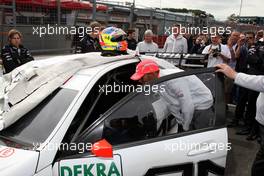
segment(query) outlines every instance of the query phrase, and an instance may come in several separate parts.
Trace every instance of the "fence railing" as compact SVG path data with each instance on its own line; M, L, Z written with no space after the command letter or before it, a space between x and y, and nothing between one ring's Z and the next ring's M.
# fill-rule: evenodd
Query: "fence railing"
M206 59L204 54L186 54L182 53L166 52L143 52L145 53L140 53L141 55L154 56L158 58L163 59L176 66L180 68L202 68L206 67L207 63Z

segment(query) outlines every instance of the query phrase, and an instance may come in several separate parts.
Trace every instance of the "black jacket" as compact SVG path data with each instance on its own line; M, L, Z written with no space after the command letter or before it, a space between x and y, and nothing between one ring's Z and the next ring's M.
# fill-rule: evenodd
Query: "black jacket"
M248 69L248 74L261 75L263 75L264 73L264 43L257 43L257 44L249 49L248 58L247 57Z
M129 39L127 38L126 40L128 44L128 49L132 50L136 50L137 45L137 41L136 40L132 38L133 39Z
M101 47L99 43L99 40L97 38L93 38L89 35L88 34L84 36L80 41L81 54L82 53L95 52L102 51Z
M30 61L34 60L34 59L30 53L28 49L25 48L21 45L17 48L9 44L4 46L1 51L1 57L3 62L3 66L5 70L5 73L9 73L10 72L16 68Z
M248 64L247 66L248 62L247 64L248 54L249 50L247 46L244 44L240 49L240 56L241 57L237 58L237 61L236 68L235 68L237 72L247 73L248 69Z
M191 54L202 54L202 52L205 47L205 45L198 44L194 44L190 51Z

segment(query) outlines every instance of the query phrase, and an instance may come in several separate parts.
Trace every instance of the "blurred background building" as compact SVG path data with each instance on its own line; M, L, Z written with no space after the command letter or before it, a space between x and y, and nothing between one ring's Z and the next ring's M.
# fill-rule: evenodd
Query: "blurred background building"
M114 26L119 27L125 30L135 28L137 39L142 40L145 29L152 29L155 34L156 34L155 41L161 48L166 40L165 30L165 26L171 26L175 23L180 23L184 26L193 26L197 27L210 26L222 26L224 27L230 25L234 28L240 25L237 23L229 23L216 21L212 15L203 12L198 14L191 12L174 12L169 9L164 9L135 6L135 3L119 2L113 2L104 0L98 1L94 0L88 1L66 0L0 0L0 48L6 43L7 37L7 31L12 28L16 28L23 33L24 37L23 43L33 52L72 52L74 45L73 40L74 36L70 34L66 35L47 35L40 37L37 35L33 35L33 27L52 25L69 27L73 26L77 27L82 26L87 26L90 22L95 20L101 23L105 26ZM239 22L246 23L247 27L245 29L241 27L239 29L248 30L255 30L256 25L263 25L263 17L240 17ZM246 22L246 18L252 21L256 21L256 23L250 25Z

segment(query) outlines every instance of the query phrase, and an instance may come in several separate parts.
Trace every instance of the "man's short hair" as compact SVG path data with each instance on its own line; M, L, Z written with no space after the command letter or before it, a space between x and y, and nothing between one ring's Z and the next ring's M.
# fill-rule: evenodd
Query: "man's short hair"
M133 33L134 32L136 31L134 29L130 29L127 31L127 35L129 35Z
M233 30L231 34L231 35L235 33L238 33L240 35L242 33L236 30Z
M153 33L152 30L149 29L145 31L144 36L148 35L152 35L153 37Z
M214 37L222 38L222 34L221 36L218 32L215 32L214 35L210 35L211 38Z
M263 37L264 33L264 31L263 30L259 30L257 33L257 35L259 35Z
M17 34L21 39L22 37L21 31L20 33L19 31L15 29L11 29L8 33L8 39L10 39L14 37L14 35L16 35Z
M95 21L94 21L92 22L91 22L89 26L91 27L93 31L94 31L94 30L96 27L99 28L101 27L101 24L99 22Z
M255 33L253 31L250 31L246 32L246 35L253 35L253 38L255 38Z

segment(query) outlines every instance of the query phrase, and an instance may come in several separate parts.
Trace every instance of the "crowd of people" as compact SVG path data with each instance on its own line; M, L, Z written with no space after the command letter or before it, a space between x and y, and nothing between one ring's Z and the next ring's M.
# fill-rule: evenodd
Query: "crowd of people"
M144 40L140 42L137 41L135 35L135 30L128 30L126 40L128 49L134 50L139 54L162 52L171 53L180 53L203 54L204 58L199 61L207 67L219 67L221 72L227 75L225 78L225 94L226 104L236 104L235 114L232 120L228 125L228 127L240 127L236 134L239 135L247 135L247 140L258 140L261 144L262 148L258 156L263 158L264 148L264 123L262 124L256 120L257 108L257 104L261 104L257 100L259 96L258 88L252 88L248 85L244 85L243 79L247 80L247 75L264 75L264 31L262 30L255 33L251 31L245 32L233 31L229 36L216 34L211 36L201 34L193 36L190 34L180 34L180 25L176 24L175 23L173 33L167 37L163 48L159 48L157 44L153 41L154 33L149 29L144 32ZM8 44L3 47L1 51L1 55L0 64L2 64L6 73L10 72L16 68L34 59L28 50L22 44L22 34L18 31L13 29L8 32ZM102 47L100 44L99 33L94 30L90 34L86 34L83 38L81 38L78 44L81 53L102 51ZM102 25L97 22L92 22L89 26L93 29L98 28L103 29ZM243 74L240 82L234 85L234 78L236 83L236 73Z
M158 52L189 53L194 54L203 54L205 58L201 61L205 63L206 67L214 67L219 64L225 63L238 72L240 72L252 75L264 75L264 57L260 55L259 48L264 45L263 38L263 29L255 33L251 31L243 33L242 32L234 31L228 36L222 36L218 34L209 37L203 34L192 36L189 34L182 35L176 32L167 37L166 41L163 48L159 49L157 44L153 40L153 33L151 30L147 30L144 35L144 41L138 43L136 49L139 53ZM226 78L225 81L225 98L227 104L236 104L235 116L232 121L228 125L228 127L234 127L241 126L243 129L238 130L236 134L241 135L248 135L246 139L249 140L256 140L258 136L258 126L255 119L256 113L256 103L259 93L233 84L233 80ZM177 28L177 25L173 26ZM134 43L134 49L135 47L135 41Z
M204 58L200 61L208 67L214 67L218 64L225 63L238 72L246 73L252 75L264 75L264 61L263 57L259 56L259 48L263 43L263 30L257 32L256 34L252 31L244 33L236 31L233 31L229 36L217 34L209 37L208 35L201 34L193 36L190 34L180 34L180 24L174 24L173 33L167 37L163 48L159 48L157 44L153 41L154 33L149 29L144 32L144 41L138 42L135 38L135 30L128 30L126 38L128 49L135 50L140 54L157 52L180 53L203 54ZM231 127L235 127L244 124L243 128L236 133L239 135L248 135L247 140L255 140L258 136L258 127L255 119L256 111L256 103L259 93L239 86L234 85L232 80L226 77L225 82L225 98L227 104L236 104L235 116L228 126ZM3 47L1 53L2 63L4 67L5 73L8 73L17 67L34 59L28 50L22 44L22 34L18 31L13 29L8 32L8 44ZM78 44L81 53L102 51L99 40L99 32L95 30L81 38ZM91 22L89 26L93 29L97 28L104 29L104 28L99 22Z

